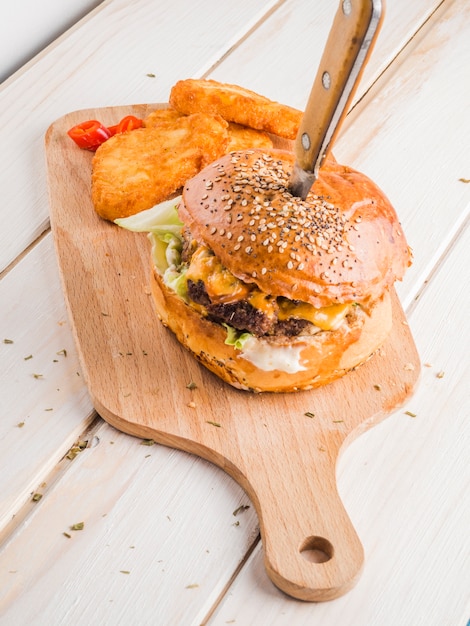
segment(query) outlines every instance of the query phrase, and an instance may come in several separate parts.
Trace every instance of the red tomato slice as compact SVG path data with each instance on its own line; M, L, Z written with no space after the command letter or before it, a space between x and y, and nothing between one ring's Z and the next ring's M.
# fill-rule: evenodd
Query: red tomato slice
M90 120L79 124L67 131L68 134L71 138L80 148L94 151L111 136L109 129L96 120Z
M121 133L139 128L143 126L143 120L131 115L127 115L116 125L106 127L96 120L90 120L77 125L66 132L80 148L94 151L103 143L112 136L116 134Z
M131 115L125 117L118 123L116 132L119 133L134 130L143 126L143 120Z

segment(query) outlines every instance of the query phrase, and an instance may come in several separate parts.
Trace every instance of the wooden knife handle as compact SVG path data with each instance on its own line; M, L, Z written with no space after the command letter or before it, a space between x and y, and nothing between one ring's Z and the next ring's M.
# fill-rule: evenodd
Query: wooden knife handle
M295 143L296 161L303 171L314 173L316 178L319 168L327 155L343 121L376 39L383 17L384 0L342 0L337 11L312 88Z

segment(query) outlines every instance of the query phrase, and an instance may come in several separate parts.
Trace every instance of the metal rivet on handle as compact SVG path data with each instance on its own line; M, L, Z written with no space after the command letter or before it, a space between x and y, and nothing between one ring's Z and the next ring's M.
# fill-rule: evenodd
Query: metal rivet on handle
M342 4L342 8L344 15L348 16L350 15L352 11L352 7L351 0L343 0Z
M306 150L306 151L310 149L311 143L308 133L303 133L301 137L301 141L303 149Z
M322 83L323 87L327 90L330 88L331 84L331 78L329 72L325 71L322 76Z

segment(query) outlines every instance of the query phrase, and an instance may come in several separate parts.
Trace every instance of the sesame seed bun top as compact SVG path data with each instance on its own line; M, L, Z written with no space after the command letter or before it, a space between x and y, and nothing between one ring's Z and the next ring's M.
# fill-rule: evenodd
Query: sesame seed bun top
M293 154L282 151L251 150L231 153L214 162L185 184L179 212L180 218L189 228L194 238L210 247L225 267L241 280L254 283L265 293L308 302L318 307L338 303L375 301L396 279L400 280L411 261L409 248L393 207L377 186L364 175L331 159L325 163L305 202L291 195L287 188L294 161Z

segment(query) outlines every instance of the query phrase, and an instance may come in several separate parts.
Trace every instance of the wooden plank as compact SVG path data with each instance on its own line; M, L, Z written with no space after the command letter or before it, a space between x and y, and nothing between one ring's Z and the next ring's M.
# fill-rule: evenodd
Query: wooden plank
M257 548L207 625L268 623L282 626L294 623L299 626L316 623L327 626L364 624L434 626L445 624L466 624L470 613L469 587L470 527L468 445L470 430L468 419L469 335L461 330L466 328L468 292L464 281L456 283L455 276L470 265L470 229L468 227L424 292L410 315L410 321L424 364L420 386L405 408L361 437L346 451L338 466L339 490L355 524L365 538L366 564L360 581L350 593L330 603L311 605L296 602L274 589L264 571L261 545Z
M398 212L414 254L414 262L403 282L396 288L406 308L415 296L415 285L424 283L468 217L470 210L469 196L470 186L461 181L469 178L468 146L470 142L470 92L467 82L462 79L462 67L470 65L470 13L464 0L458 0L442 7L402 58L397 59L391 76L384 76L346 120L345 127L335 149L338 160L352 164L369 175L387 194Z
M2 309L2 336L0 340L0 386L2 390L0 397L0 438L2 442L2 471L0 475L0 530L11 520L33 491L46 477L89 424L94 413L81 373L60 286L51 238L47 237L0 282Z
M69 0L65 3L60 0L49 0L40 4L33 0L23 0L22 4L10 3L3 5L2 19L0 23L0 83L2 82L76 22L102 2L102 0Z
M92 433L89 446L72 461L65 460L53 484L37 489L44 497L31 506L27 519L0 549L0 623L6 624L59 624L65 621L75 624L180 624L198 626L228 582L258 534L257 520L254 510L245 494L225 473L192 456L157 445L141 445L141 440L121 434L104 423ZM84 521L83 531L73 531L70 527Z
M316 74L327 38L339 3L328 0L320 0L314 3L307 3L302 0L290 0L281 4L273 15L262 23L255 34L244 41L211 72L211 77L221 81L241 84L276 100L303 110ZM377 42L358 89L356 101L363 95L413 37L420 25L425 23L438 7L442 4L442 0L416 0L412 3L402 0L388 0L385 4L385 18Z

